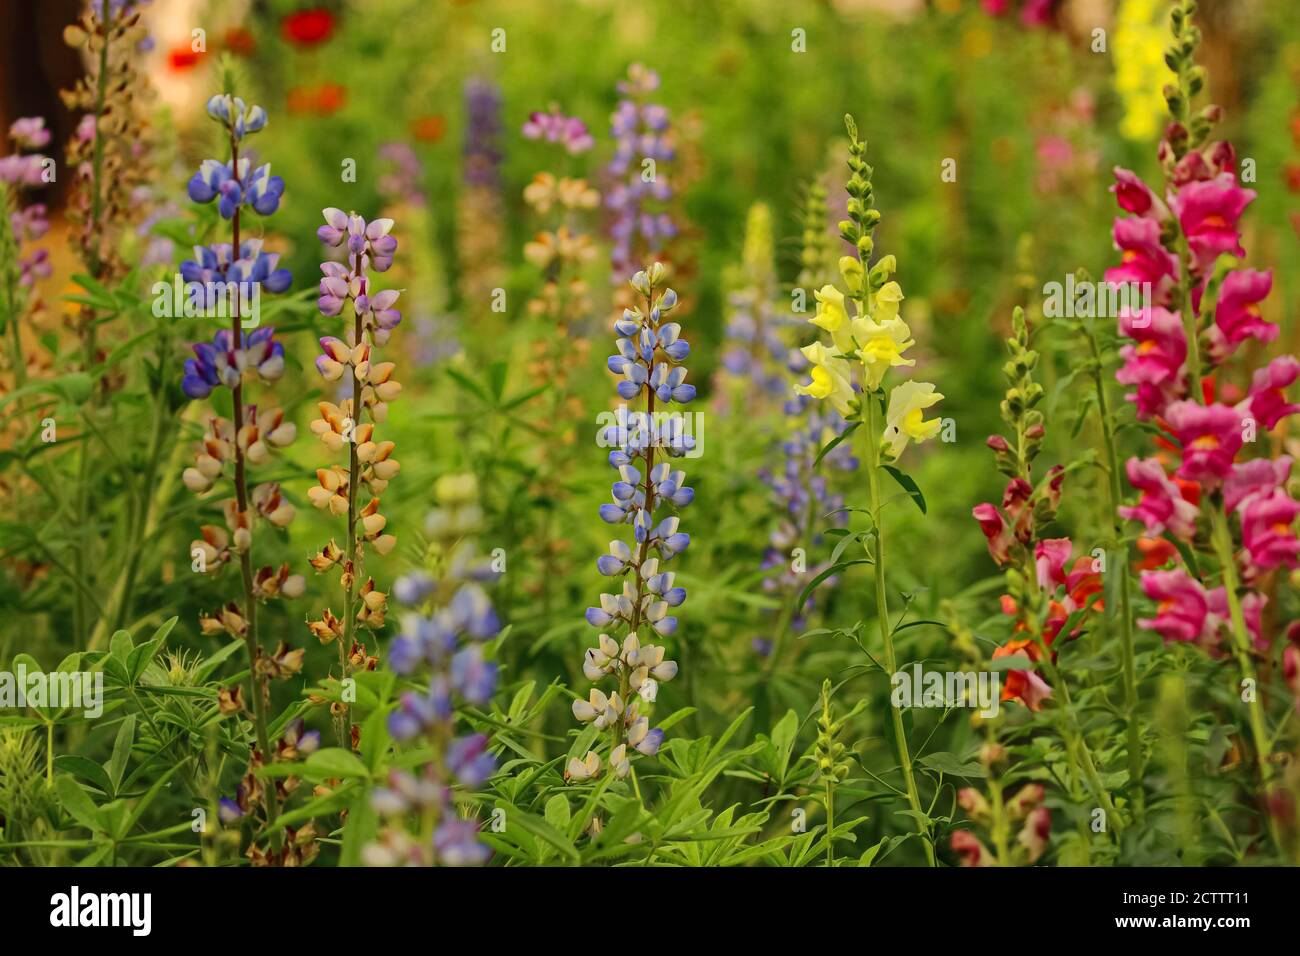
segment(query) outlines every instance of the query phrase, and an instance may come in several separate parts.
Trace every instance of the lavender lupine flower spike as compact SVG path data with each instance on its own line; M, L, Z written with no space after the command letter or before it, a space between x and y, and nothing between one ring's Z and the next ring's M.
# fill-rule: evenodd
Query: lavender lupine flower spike
M610 227L612 271L616 281L630 272L642 252L655 253L676 234L676 225L663 206L674 195L663 165L674 157L669 130L669 115L666 107L647 102L647 97L657 89L660 81L657 72L634 63L629 69L628 78L617 85L622 98L611 117L611 133L615 141L615 155L606 170L615 181L606 192L606 205L614 214Z
M678 324L664 321L678 303L676 292L663 286L665 268L659 263L636 274L630 283L644 306L626 309L615 325L618 353L607 360L609 369L622 377L617 390L627 402L645 396L645 411L629 412L623 407L618 422L601 433L602 444L613 448L608 459L619 475L612 487L613 503L600 507L600 515L607 523L633 525L633 542L617 538L596 565L603 575L623 579L621 592L601 594L599 607L587 608L586 620L601 631L596 646L586 652L582 669L594 683L612 676L618 688L608 695L598 687L572 704L575 718L611 732L608 766L618 779L630 773L630 748L650 756L658 751L664 731L651 728L641 706L654 702L659 682L671 680L679 670L662 646L643 642L642 637L673 635L678 620L668 612L684 603L686 591L674 583L674 574L660 568L690 545L689 535L682 531L676 512L690 504L695 494L670 460L655 460L661 450L666 459L680 457L695 447L694 437L685 433L680 415L668 412L670 403L686 404L696 396L694 386L685 383L686 369L680 364L690 351ZM564 776L579 782L600 773L601 756L592 750L582 759L571 757Z
M426 566L401 577L393 586L394 597L409 609L404 614L401 634L392 642L388 664L397 673L421 683L404 693L388 720L389 734L397 742L415 741L432 756L414 772L394 768L386 785L371 792L371 804L385 821L376 840L364 849L364 860L371 865L473 865L487 863L491 850L479 840L477 822L459 818L452 789L476 790L495 772L496 762L484 733L456 734L456 703L487 706L496 687L496 665L487 659L483 646L500 630L500 622L482 585L497 576L477 555L473 537L481 530L482 518L474 475L444 475L433 487L438 506L425 523L429 541Z

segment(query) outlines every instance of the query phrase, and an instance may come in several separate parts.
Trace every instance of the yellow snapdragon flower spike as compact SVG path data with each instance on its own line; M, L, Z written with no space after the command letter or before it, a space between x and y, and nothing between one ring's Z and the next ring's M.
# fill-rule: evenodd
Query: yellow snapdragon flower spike
M838 413L848 418L850 412L850 404L855 396L849 376L849 364L839 349L826 347L823 343L815 342L800 350L812 364L811 381L808 385L795 385L794 389L797 394L806 395L822 400L829 400Z
M941 427L940 419L924 419L923 411L939 402L945 396L936 392L934 384L912 381L906 381L895 387L890 394L886 417L886 425L882 439L882 450L889 459L897 459L910 441L924 441L937 435Z
M882 323L898 316L901 302L904 297L901 287L897 281L888 281L873 296L873 305L872 318Z
M860 290L865 273L861 261L853 256L842 256L838 263L840 271L851 293L856 295Z
M859 324L855 319L855 332L859 345L859 353L864 366L866 383L871 390L879 387L885 373L891 367L915 365L915 360L902 358L902 352L914 345L914 340L910 338L910 330L901 318L894 317L882 322L863 321Z

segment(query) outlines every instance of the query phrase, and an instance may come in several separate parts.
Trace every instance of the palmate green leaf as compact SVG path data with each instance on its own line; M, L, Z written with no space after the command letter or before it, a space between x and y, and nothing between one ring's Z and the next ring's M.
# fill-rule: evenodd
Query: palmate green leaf
M72 754L62 754L55 757L54 762L55 770L63 773L70 774L93 785L99 789L107 796L111 796L114 792L114 785L109 776L102 767L86 757Z
M58 774L54 781L55 791L61 806L77 823L97 833L106 833L107 825L103 815L91 798L73 776L66 774Z
M356 781L349 781L336 789L319 797L315 797L301 806L277 816L275 823L267 827L267 832L275 832L291 826L296 827L307 821L334 814L344 807L350 805L358 790L368 794L367 788L359 785Z
M106 768L108 776L112 782L112 791L114 795L119 790L134 740L136 721L136 716L132 714L124 718L116 737L111 758Z
M567 798L564 793L557 793L547 800L544 812L545 821L558 831L567 831L571 817L570 807Z
M514 807L502 807L499 803L497 807L503 809L506 815L507 829L517 826L558 851L566 862L571 865L579 865L582 861L581 855L566 835L544 819Z
M337 747L321 749L309 755L304 764L304 777L317 779L338 778L354 778L369 779L370 772L365 764L353 752Z

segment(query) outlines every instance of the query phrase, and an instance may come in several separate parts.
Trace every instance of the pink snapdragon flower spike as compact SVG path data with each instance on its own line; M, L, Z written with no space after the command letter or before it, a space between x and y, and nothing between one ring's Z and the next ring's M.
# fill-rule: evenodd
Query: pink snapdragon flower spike
M986 538L990 555L999 566L1005 566L1011 557L1009 553L1012 542L1012 537L1010 531L998 509L992 503L983 503L972 508L972 514L979 523L980 527Z
M1137 312L1126 310L1119 316L1119 331L1136 342L1122 346L1118 352L1125 363L1115 374L1121 384L1136 386L1136 391L1125 395L1126 399L1136 404L1139 419L1146 420L1163 414L1170 402L1182 396L1186 390L1185 362L1188 354L1188 344L1180 315L1157 306Z
M1232 271L1224 278L1214 312L1214 324L1209 330L1209 352L1212 360L1219 362L1230 356L1242 342L1252 338L1266 345L1276 339L1279 333L1278 326L1262 318L1259 303L1269 295L1272 287L1272 272L1244 269Z
M1294 356L1284 355L1276 358L1266 367L1255 372L1247 398L1237 409L1250 415L1265 429L1270 430L1284 417L1300 412L1300 404L1289 402L1283 391L1295 382L1300 373L1300 362Z
M1054 592L1057 586L1067 584L1065 565L1071 555L1072 545L1069 538L1039 540L1035 552L1035 563L1039 587L1050 593Z
M1300 553L1300 539L1296 537L1295 521L1300 512L1300 502L1293 500L1282 488L1276 488L1266 494L1251 496L1241 510L1242 539L1252 568L1266 571L1281 566L1291 569L1297 568L1297 557Z
M1270 648L1270 642L1263 632L1263 610L1268 602L1267 597L1254 591L1246 591L1241 595L1240 604L1245 625L1251 644L1257 651L1265 652ZM1230 621L1230 611L1225 588L1219 587L1206 592L1211 616L1209 620L1215 629L1210 649L1217 647L1218 637L1218 629Z
M1171 206L1178 218L1200 271L1206 271L1218 256L1224 254L1244 257L1245 251L1240 242L1239 220L1246 207L1256 196L1255 191L1239 188L1232 173L1225 173L1212 180L1191 182L1183 186L1172 199Z
M1164 248L1161 239L1162 229L1156 220L1130 217L1116 219L1113 228L1114 245L1121 253L1121 265L1105 270L1105 280L1111 283L1149 283L1152 288L1152 303L1164 306L1171 305L1179 268L1178 258Z
M1158 535L1166 531L1187 542L1194 536L1199 508L1184 498L1178 485L1168 477L1159 461L1153 458L1142 460L1135 457L1128 460L1126 470L1130 483L1141 492L1141 498L1135 507L1119 507L1119 514L1127 520L1139 520L1145 525L1149 534Z
M1285 682L1295 698L1296 711L1300 713L1300 621L1295 621L1289 626L1286 633L1286 644L1283 654L1283 674Z
M1221 619L1211 612L1210 595L1202 585L1181 569L1169 571L1154 571L1143 575L1141 581L1143 590L1149 598L1157 602L1156 617L1138 620L1139 625L1160 634L1165 640L1203 644L1212 641Z
M1115 166L1114 173L1117 182L1109 189L1115 194L1118 204L1122 209L1139 217L1159 222L1169 218L1169 207L1132 171Z
M1170 404L1164 417L1182 446L1183 461L1177 472L1179 477L1200 483L1212 491L1231 475L1235 456L1243 444L1243 425L1241 412L1231 407L1220 404L1204 406L1193 401L1185 400Z
M1266 496L1276 489L1285 487L1293 460L1288 456L1282 456L1277 459L1255 459L1235 465L1232 473L1225 482L1223 488L1224 507L1227 512L1234 512L1257 496Z

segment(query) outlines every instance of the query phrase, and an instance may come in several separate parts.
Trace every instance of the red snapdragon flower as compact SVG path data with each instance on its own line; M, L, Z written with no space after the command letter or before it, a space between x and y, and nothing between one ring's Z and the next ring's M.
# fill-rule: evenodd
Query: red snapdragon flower
M328 41L334 32L335 18L329 10L322 8L314 8L289 14L282 18L281 23L282 36L287 42L303 48L313 47Z

